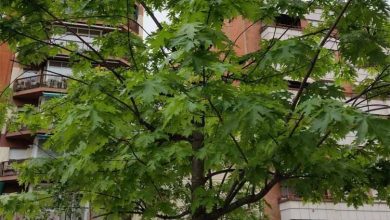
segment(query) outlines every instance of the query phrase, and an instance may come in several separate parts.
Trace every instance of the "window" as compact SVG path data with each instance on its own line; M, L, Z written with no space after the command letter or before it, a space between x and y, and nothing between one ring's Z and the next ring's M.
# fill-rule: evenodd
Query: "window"
M68 76L72 74L72 70L68 62L63 61L49 60L47 66L48 74L56 74L56 73Z
M38 70L28 68L24 68L23 71L22 75L19 78L31 77L36 76L39 74Z
M138 15L139 17L138 10L138 6L136 5L134 5L134 12L133 17L134 15L134 20L138 20Z
M94 30L90 29L89 31L89 35L92 36L101 36L102 31L98 30Z
M293 17L288 15L282 14L276 17L275 18L275 22L276 26L286 26L290 27L301 28L300 18L298 17Z
M40 72L40 67L38 66L32 65L34 66L27 66L23 67L23 71L21 76L18 77L21 78L37 76L39 74L40 74L41 70Z
M68 32L67 30L67 35L75 35L72 33L74 33L82 37L87 37L92 38L97 37L102 35L102 30L94 29L88 28L90 27L71 27L73 28L69 28Z
M301 87L301 83L300 81L288 80L288 87L291 89L299 89ZM305 89L309 84L310 83L305 83L304 86Z
M65 36L75 36L75 34L76 34L82 37L93 38L97 37L102 36L104 30L97 27L93 27L80 24L83 26L75 26L71 24L66 27L61 25L54 25L54 28L57 30L62 30L64 34L59 34L59 36L54 36L54 38L62 38Z

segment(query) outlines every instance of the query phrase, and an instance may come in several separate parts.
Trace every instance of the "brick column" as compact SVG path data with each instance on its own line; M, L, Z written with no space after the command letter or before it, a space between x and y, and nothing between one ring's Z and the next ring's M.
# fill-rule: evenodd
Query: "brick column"
M264 210L265 215L267 216L269 220L281 220L281 215L279 205L279 200L281 196L280 185L281 184L276 184L268 193L264 198L267 204L265 205Z
M10 83L10 80L12 72L12 60L14 56L13 54L6 43L0 43L0 88L1 90Z

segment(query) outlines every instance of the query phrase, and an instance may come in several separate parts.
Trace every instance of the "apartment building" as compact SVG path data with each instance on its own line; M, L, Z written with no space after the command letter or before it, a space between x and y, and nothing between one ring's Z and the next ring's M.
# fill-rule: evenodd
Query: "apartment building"
M69 64L69 57L66 52L51 57L38 65L32 66L23 66L19 62L14 60L15 56L10 50L4 42L0 47L0 86L2 89L11 83L10 88L12 91L12 96L16 110L27 104L33 105L38 108L46 100L66 93L68 80L66 76L72 75L72 70ZM48 152L45 152L41 147L47 136L46 131L38 131L33 133L25 127L21 126L15 128L11 126L7 126L1 131L0 148L0 194L12 193L27 190L26 187L18 184L17 179L18 175L12 167L12 164L18 163L30 158L46 157ZM62 22L53 24L60 26L67 25L67 30L65 34L51 37L48 41L58 45L76 44L79 50L92 50L85 43L92 44L95 38L110 32L118 28L99 24L91 25L81 21L79 22ZM128 25L122 25L125 31L128 27L132 33L142 36L142 30L139 25L143 24L143 8L135 5L136 9L135 15L138 22L130 21ZM108 61L114 65L121 65L127 62L119 58L113 58ZM97 46L92 46L95 50L99 50Z
M270 207L266 206L265 210L266 214L270 220L334 220L357 219L383 220L390 219L390 210L386 203L378 201L371 205L365 205L356 209L344 203L334 204L330 194L324 193L324 202L319 204L304 203L294 190L282 186L278 184L271 190L265 198ZM309 25L316 26L322 22L321 15L321 10L316 10L301 19L282 15L276 18L274 23L270 25L260 22L255 23L239 18L226 22L224 29L225 32L232 41L236 40L236 54L243 55L260 50L259 42L263 39L267 40L276 39L283 40L303 35L303 29ZM386 100L378 100L362 101L360 104L362 110L370 110L371 114L384 115L390 115L390 109L369 109L371 104L390 105L390 99ZM338 39L330 37L323 47L334 52L335 56L339 55L337 51L338 45ZM294 93L299 86L299 82L289 81L290 92ZM347 97L353 95L352 85L344 85L344 90ZM359 71L358 82L370 76L363 71ZM332 83L333 78L330 73L323 79ZM353 139L355 135L351 134L345 141L350 143Z
M11 61L13 56L9 49L2 45L0 52L0 85L3 86L12 81L13 97L16 106L22 106L26 104L32 104L38 107L43 102L51 97L66 93L67 79L51 72L60 73L64 75L72 75L66 54L59 54L47 60L38 67L27 67ZM299 196L291 189L277 185L266 195L266 200L271 206L266 208L266 212L270 220L310 220L369 219L381 220L390 219L390 210L385 203L377 202L372 205L366 205L357 209L350 207L343 203L339 204L333 204L331 195L324 193L325 202L318 204L303 203ZM254 25L250 22L239 18L226 22L224 30L231 39L237 39L236 53L242 55L259 50L259 42L262 38L269 40L273 38L287 39L293 37L302 35L302 30L310 24L315 25L321 22L321 11L317 10L313 13L309 14L303 19L298 19L283 15L277 18L274 24L268 25L259 22ZM29 158L36 158L46 155L40 148L46 137L46 131L40 131L34 134L24 128L14 130L4 129L1 134L0 151L0 193L20 192L24 188L17 184L17 174L10 165ZM81 23L69 23L75 33L79 34L86 42L91 43L95 37L103 34L112 28L101 25L89 25ZM76 36L69 34L53 37L53 42L60 44L71 42L79 44L80 48L88 49ZM330 50L337 50L337 39L331 37L324 47ZM373 110L373 114L386 115L390 114L389 109ZM132 23L131 28L136 34L141 34L140 28ZM353 94L351 85L345 85L345 91L347 95ZM370 101L390 105L390 100L374 100ZM139 9L138 21L142 24L142 9ZM360 80L368 76L361 71ZM291 81L291 91L294 91L295 82ZM332 76L328 75L325 80L332 81Z
M9 84L11 75L14 55L8 46L5 42L1 42L0 49L0 89L2 90L6 88ZM9 148L4 148L0 147L0 193L4 192L8 192L16 190L17 186L16 182L12 180L15 179L13 173L8 173L8 171L5 171L4 167L9 159ZM2 134L0 141L0 146L5 146L5 139ZM7 185L7 189L5 189L5 185ZM4 130L1 132L3 133L6 131Z

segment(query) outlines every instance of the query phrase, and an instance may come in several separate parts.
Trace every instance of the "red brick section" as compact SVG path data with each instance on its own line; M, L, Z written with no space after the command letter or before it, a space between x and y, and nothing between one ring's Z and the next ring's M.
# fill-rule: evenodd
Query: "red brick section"
M260 49L261 31L261 22L254 23L251 21L245 20L240 17L229 21L226 21L223 30L232 42L237 41L234 49L237 55L244 55L249 53L254 52ZM265 196L265 200L267 204L264 211L269 220L279 220L281 219L279 207L280 190L280 186L276 184L276 186L272 188L270 192ZM239 82L234 82L235 85L239 85Z
M14 57L14 56L7 44L5 43L0 42L0 93L10 82L10 80L12 72L12 66L13 62L11 61ZM4 134L0 134L0 147L4 147L9 146L6 139Z
M281 220L281 215L279 205L279 201L281 197L281 193L280 186L279 184L276 184L268 193L264 198L266 202L265 208L264 211L265 214L269 220Z
M0 87L1 91L3 89L9 84L11 76L12 68L12 60L14 56L13 54L6 43L1 43L0 41Z
M309 24L307 20L303 19L300 20L301 28L306 28Z
M260 21L253 25L252 21L245 20L241 18L237 18L232 20L226 21L223 30L230 40L234 41L237 39L235 48L235 52L239 55L243 55L259 50L260 36L260 30L261 26ZM244 32L243 31L247 28L249 29ZM247 27L252 26L249 28Z

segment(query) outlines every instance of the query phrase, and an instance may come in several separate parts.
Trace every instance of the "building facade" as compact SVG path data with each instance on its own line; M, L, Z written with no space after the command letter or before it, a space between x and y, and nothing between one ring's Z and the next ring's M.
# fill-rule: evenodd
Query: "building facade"
M5 42L0 44L0 87L1 91L5 89L9 85L10 81L13 63L14 55L8 46ZM4 167L6 166L9 159L9 148L5 147L6 148L0 147L0 192L11 192L15 190L18 186L11 180L15 179L13 173L9 173ZM5 139L2 134L0 141L0 146L5 146ZM6 131L4 130L1 132L3 133ZM8 183L6 189L6 183Z
M371 205L365 205L356 209L344 203L333 204L331 195L324 195L324 202L318 204L304 203L300 197L292 190L278 184L266 195L265 199L270 206L265 206L265 212L270 220L335 220L356 219L385 220L390 219L390 210L388 206L385 202L376 201ZM315 26L322 22L321 15L321 10L316 10L301 19L297 18L293 18L286 15L280 15L272 25L259 22L255 23L239 18L225 22L224 31L231 40L236 42L235 50L238 55L243 55L260 50L259 42L262 40L278 39L283 40L303 35L303 30L310 25ZM361 102L362 110L370 110L371 114L382 115L390 115L390 109L369 109L369 105L373 104L390 105L390 99L385 100L373 100ZM338 47L338 39L331 37L324 46L324 48L333 51L335 56L339 56L337 51ZM353 96L353 86L346 84L343 89L347 98ZM359 71L358 81L364 80L368 75L365 71ZM294 93L297 87L293 85L300 82L291 81L290 86L290 92ZM330 74L323 79L330 82L333 82L333 76ZM345 141L350 143L355 138L352 133Z
M12 81L13 98L15 105L20 107L26 104L31 104L38 107L43 102L51 97L66 93L67 83L67 78L53 73L54 72L67 76L72 74L66 54L59 54L47 60L39 66L33 67L27 67L12 61L14 56L5 43L0 48L0 85L2 89ZM339 204L334 204L330 195L324 195L325 199L323 203L317 204L304 203L294 191L277 184L266 196L267 203L271 205L264 210L270 220L330 220L353 219L366 219L381 220L390 219L390 210L385 203L377 202L372 205L366 205L357 209L350 207L343 203ZM309 25L316 25L321 22L321 11L317 10L302 19L294 19L284 15L279 16L273 25L267 25L260 22L253 25L250 21L238 18L225 23L224 30L230 39L236 40L236 54L243 55L260 50L259 42L263 39L269 40L275 38L285 39L302 35L302 30ZM28 129L21 127L15 130L4 128L1 134L0 151L0 193L18 192L26 189L17 183L17 174L12 168L12 163L17 163L29 158L44 157L46 153L40 148L46 137L46 131L39 131L33 134ZM110 31L110 27L106 27L102 25L89 25L81 23L68 23L73 31L83 37L86 42L91 43L94 38ZM65 44L69 42L74 42L84 49L89 49L79 39L70 33L63 36L54 36L53 41L58 44ZM332 38L324 45L327 49L335 51L337 57L337 39ZM390 114L389 109L381 109L372 113L386 115ZM346 95L353 95L351 85L344 85ZM132 24L130 29L141 36L139 26ZM390 105L390 100L374 100L370 101ZM139 8L138 22L142 24L142 8ZM364 79L368 75L362 72L359 79ZM332 76L328 75L325 80L332 81ZM293 85L290 91L294 91Z
M66 93L68 80L67 76L71 76L72 72L70 65L70 58L66 52L58 54L35 66L23 66L15 59L16 55L15 56L5 42L0 45L0 88L3 89L7 87L12 91L12 98L15 105L16 112L27 103L38 108L46 100ZM32 190L25 186L20 185L17 180L18 174L13 168L13 164L18 163L30 158L34 158L47 157L49 152L44 151L41 146L47 137L47 131L42 131L32 132L23 126L13 127L8 124L1 130L0 149L0 195L3 194ZM79 22L64 22L61 24L54 24L59 26L66 25L66 34L51 37L48 41L58 45L76 44L79 50L92 50L86 43L92 45L95 38L110 32L119 28L99 24L91 25L81 21ZM142 30L140 26L143 22L143 8L135 5L137 22L129 21L129 25L124 25L120 28L127 32L127 28L133 33L142 37ZM119 58L113 58L108 61L114 65L120 65L125 61ZM82 212L82 219L89 219L89 212ZM53 219L63 219L58 216L53 216ZM80 219L70 217L63 216L67 219ZM99 47L92 46L94 50L99 50ZM12 117L9 121L12 123Z

